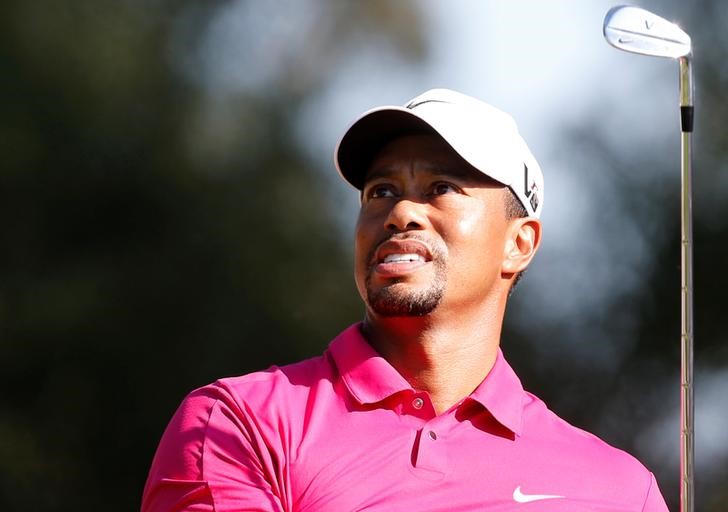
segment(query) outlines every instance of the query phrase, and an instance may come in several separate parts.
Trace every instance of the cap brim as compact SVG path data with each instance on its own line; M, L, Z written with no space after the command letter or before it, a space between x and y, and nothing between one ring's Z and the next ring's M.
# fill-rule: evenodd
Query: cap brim
M372 159L381 148L396 137L407 134L422 133L438 133L431 125L409 110L398 106L376 108L366 113L351 125L337 146L335 153L335 164L338 171L345 180L359 190L363 188L364 180L367 169Z

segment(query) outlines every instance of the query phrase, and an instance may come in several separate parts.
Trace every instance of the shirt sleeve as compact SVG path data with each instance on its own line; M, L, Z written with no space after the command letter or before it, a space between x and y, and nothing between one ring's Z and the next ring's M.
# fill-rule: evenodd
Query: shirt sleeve
M164 433L154 458L144 490L141 508L142 512L222 511L235 510L278 512L286 509L281 498L283 494L279 481L278 459L255 428L256 420L221 387L213 385L193 392L183 401Z
M651 481L647 496L643 507L642 512L670 512L660 491L656 480L653 474L651 472Z

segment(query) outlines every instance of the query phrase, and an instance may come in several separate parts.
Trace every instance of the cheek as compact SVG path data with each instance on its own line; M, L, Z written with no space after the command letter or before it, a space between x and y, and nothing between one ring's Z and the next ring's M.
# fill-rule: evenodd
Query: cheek
M367 269L367 264L368 256L371 251L373 237L369 233L367 229L367 224L360 214L355 228L354 239L354 276L357 287L362 294L363 292Z
M450 212L449 217L456 220L450 224L451 236L455 238L460 242L467 245L478 243L479 240L488 236L487 232L491 229L490 214L487 210L486 205L479 201L471 201L464 207L460 208L456 211Z
M453 226L454 230L450 233L452 238L450 245L451 250L457 249L467 266L474 265L479 268L487 261L493 261L502 257L503 251L502 243L504 232L502 222L494 217L497 213L483 205L477 208L469 208L462 212Z
M358 281L359 279L364 273L366 269L366 254L367 252L358 236L357 237L354 246L354 269L355 277Z
M481 212L468 211L465 215L460 218L457 224L458 235L464 237L472 237L479 228L482 228L483 224L483 218Z

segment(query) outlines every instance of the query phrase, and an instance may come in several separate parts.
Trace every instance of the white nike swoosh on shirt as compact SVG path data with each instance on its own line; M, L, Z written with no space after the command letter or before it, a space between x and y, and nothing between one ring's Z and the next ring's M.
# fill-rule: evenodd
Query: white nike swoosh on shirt
M521 487L519 485L513 492L513 498L515 502L522 503L527 503L542 500L551 499L564 498L564 496L558 495L534 494L526 494L521 491Z

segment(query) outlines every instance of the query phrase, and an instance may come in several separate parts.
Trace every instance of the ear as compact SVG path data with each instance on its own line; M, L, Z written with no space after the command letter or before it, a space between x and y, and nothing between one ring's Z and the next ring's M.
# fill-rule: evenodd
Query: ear
M534 256L540 244L541 236L541 223L537 218L531 217L513 219L509 224L504 249L504 255L501 270L502 274L513 275L523 271L527 268Z

